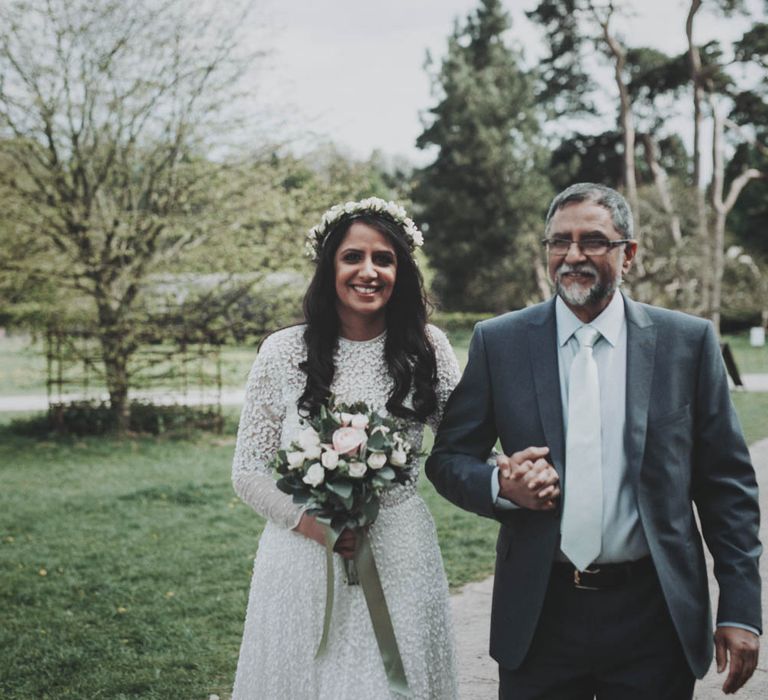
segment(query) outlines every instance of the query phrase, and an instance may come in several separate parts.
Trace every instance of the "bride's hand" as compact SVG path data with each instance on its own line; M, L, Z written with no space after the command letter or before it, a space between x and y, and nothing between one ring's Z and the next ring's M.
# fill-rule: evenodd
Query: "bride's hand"
M293 529L297 532L325 547L326 544L324 527L318 522L314 516L303 513L299 524ZM354 531L349 529L344 529L338 539L334 547L334 551L338 553L345 559L352 559L355 553L356 539Z

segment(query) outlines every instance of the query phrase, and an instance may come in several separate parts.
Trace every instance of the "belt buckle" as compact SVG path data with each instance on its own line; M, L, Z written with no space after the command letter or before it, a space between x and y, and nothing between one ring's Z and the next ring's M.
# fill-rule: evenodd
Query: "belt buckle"
M588 568L581 572L576 568L574 567L573 583L575 588L581 590L600 590L600 588L592 586L589 586L584 583L582 583L581 576L582 573L591 574L596 574L600 572L600 568L597 567L593 569Z

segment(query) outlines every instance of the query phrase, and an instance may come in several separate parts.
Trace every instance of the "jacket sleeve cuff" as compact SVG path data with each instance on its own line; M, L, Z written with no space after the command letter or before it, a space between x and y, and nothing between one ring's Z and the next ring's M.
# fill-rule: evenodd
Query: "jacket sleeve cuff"
M491 478L491 499L494 507L500 510L516 510L521 507L509 500L499 496L500 489L498 479L498 474L499 468L495 466Z
M749 625L740 623L730 622L724 621L726 622L718 622L716 627L733 627L743 629L751 632L758 636L761 636L761 632L757 629Z

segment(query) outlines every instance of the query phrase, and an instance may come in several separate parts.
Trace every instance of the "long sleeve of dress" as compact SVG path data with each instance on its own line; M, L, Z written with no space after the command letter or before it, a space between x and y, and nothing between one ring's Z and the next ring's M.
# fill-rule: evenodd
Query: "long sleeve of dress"
M245 402L241 415L232 470L233 487L238 496L263 517L285 528L294 528L299 521L304 508L295 504L290 496L277 489L274 475L266 465L280 447L282 429L286 414L286 404L281 388L280 379L286 376L286 358L282 348L281 333L276 333L265 340L251 370L247 384Z
M444 332L432 325L427 325L427 331L435 351L437 366L437 384L436 388L437 400L437 405L436 409L426 422L434 433L436 432L442 418L444 407L449 397L459 380L461 374L456 356L450 343Z

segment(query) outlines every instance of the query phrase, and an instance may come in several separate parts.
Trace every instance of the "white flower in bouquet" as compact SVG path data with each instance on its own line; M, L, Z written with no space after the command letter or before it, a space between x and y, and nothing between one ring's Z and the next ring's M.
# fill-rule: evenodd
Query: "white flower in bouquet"
M323 453L321 459L322 466L329 470L333 470L337 467L339 460L339 453L332 449L327 449Z
M367 464L371 469L376 470L380 469L387 463L387 458L385 453L376 452L370 454L367 460Z
M354 461L349 463L349 473L350 477L357 478L362 478L365 474L367 470L366 463L358 461Z
M364 430L351 427L343 427L334 431L332 438L333 449L341 455L354 455L359 453L361 447L366 441L367 437Z
M351 418L350 423L351 427L360 430L366 430L368 426L369 421L367 416L363 414L354 414Z
M305 453L301 451L291 451L286 454L288 465L291 470L299 469L303 464L305 460Z
M322 450L320 444L312 445L305 449L305 458L310 460L315 459L320 459Z
M391 464L397 467L404 467L407 462L407 454L405 450L399 447L397 447L391 451L390 460Z
M320 463L315 462L308 469L302 480L306 483L314 487L316 487L324 481L325 470Z
M316 430L310 426L301 431L298 436L298 443L305 452L309 449L320 445L320 437Z
M349 426L351 423L353 413L342 412L337 415L339 415L339 419L343 427L344 426Z

